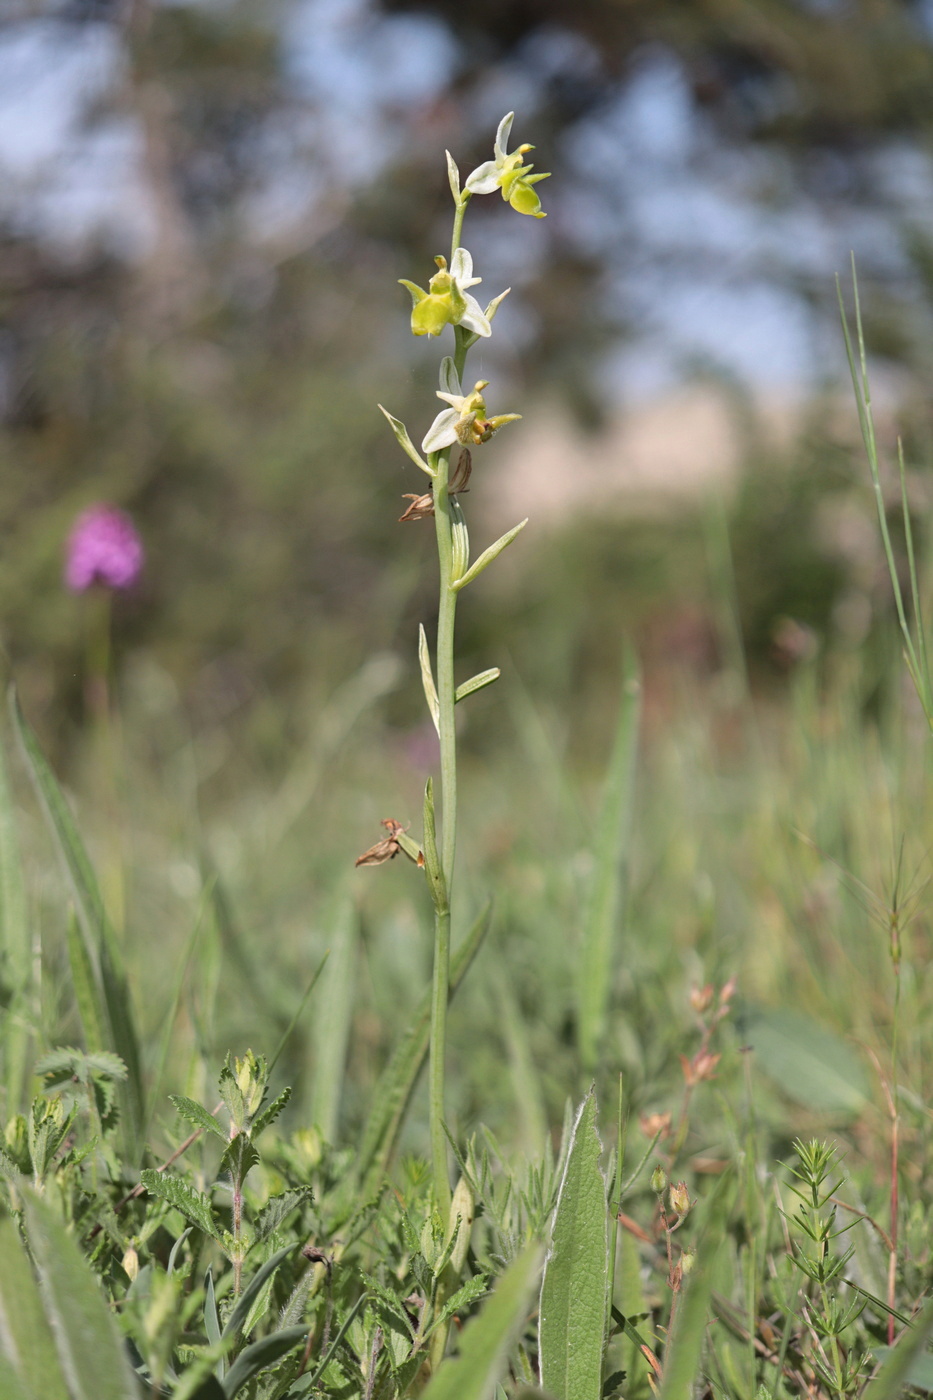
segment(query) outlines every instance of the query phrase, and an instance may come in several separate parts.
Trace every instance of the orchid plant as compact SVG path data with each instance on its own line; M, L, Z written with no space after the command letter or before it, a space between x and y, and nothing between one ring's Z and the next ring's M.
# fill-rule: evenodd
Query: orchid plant
M438 397L444 404L416 449L404 424L380 405L402 449L431 482L428 493L407 496L412 502L401 519L435 518L440 590L434 662L423 625L419 630L419 659L425 697L440 743L440 847L436 836L433 782L429 779L425 790L423 840L419 846L394 819L384 823L390 834L361 856L357 864L382 864L402 851L424 870L434 906L435 930L430 1051L430 1122L436 1208L444 1219L450 1211L451 1199L444 1120L444 1096L451 915L457 832L457 763L454 709L457 703L498 679L499 669L491 668L458 685L455 678L455 616L458 596L516 537L528 521L517 523L471 562L468 530L459 498L470 475L472 450L488 442L499 429L521 416L512 412L489 416L485 399L486 379L464 388L465 361L472 345L492 334L492 323L508 289L482 307L470 290L483 280L474 275L472 256L461 242L464 215L472 196L499 192L518 213L544 218L535 184L548 177L524 162L530 145L507 152L514 113L508 113L497 127L493 159L483 163L461 184L459 169L448 151L446 160L454 210L450 261L440 255L426 289L406 279L400 279L412 296L411 329L415 336L440 336L449 325L453 331L453 352L440 360Z

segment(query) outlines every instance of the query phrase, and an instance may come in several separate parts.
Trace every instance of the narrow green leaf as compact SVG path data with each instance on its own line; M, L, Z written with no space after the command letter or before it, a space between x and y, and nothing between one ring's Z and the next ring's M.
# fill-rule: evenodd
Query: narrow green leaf
M257 1341L243 1351L231 1367L221 1384L226 1400L231 1400L245 1384L305 1341L309 1330L303 1326L280 1330Z
M169 1095L170 1101L181 1116L194 1126L206 1131L218 1137L226 1143L228 1139L225 1130L215 1117L200 1104L189 1098L179 1095Z
M23 1195L24 1224L37 1270L46 1313L51 1324L56 1349L72 1400L139 1400L139 1391L118 1329L94 1277L75 1242L48 1203L28 1188Z
M8 777L5 746L0 743L0 976L9 998L2 1025L3 1075L8 1113L15 1111L23 1102L29 1075L31 1025L34 997L34 972L27 899L24 883L17 830L17 819Z
M67 948L73 988L79 1017L87 1049L92 1052L102 1050L108 1043L109 1035L105 1014L87 944L83 938L78 918L74 908L69 908L67 927Z
M329 922L331 926L330 955L323 981L319 1010L313 1025L314 1063L310 1114L326 1143L334 1143L337 1139L340 1106L344 1097L344 1078L357 992L356 976L360 935L359 918L354 902L343 892L332 908Z
M419 641L418 652L422 683L426 701L435 728L439 733L439 702L433 675L431 660L426 634L423 624L419 624Z
M579 1031L581 1055L585 1068L591 1072L596 1068L607 1019L627 877L641 699L641 687L637 659L627 648L623 663L622 694L615 739L606 781L596 840L594 877L585 917L580 962L579 995Z
M499 678L501 673L499 668L490 668L474 676L456 688L455 703L458 703L469 695L474 693L492 684Z
M702 1259L688 1279L687 1285L680 1297L668 1346L665 1350L659 1400L691 1400L696 1393L706 1332L709 1297L718 1242L712 1238L709 1253Z
M425 872L436 910L441 914L445 913L449 910L446 883L440 861L436 838L433 780L429 777L426 782L423 809L424 837L424 862Z
M933 1332L933 1299L929 1299L909 1331L902 1335L886 1356L879 1371L864 1391L862 1400L894 1400L911 1378L914 1367L925 1357L925 1347Z
M344 1319L338 1332L327 1351L312 1375L309 1387L312 1391L332 1360L350 1328L357 1315L368 1300L367 1296L364 1292L356 1301Z
M46 1400L68 1400L68 1392L57 1357L53 1337L33 1274L13 1221L8 1217L0 1221L0 1354L9 1364L11 1372L35 1394ZM6 1378L0 1378L0 1395L6 1400Z
M741 1020L743 1037L754 1051L753 1064L773 1081L795 1102L815 1111L860 1114L868 1103L869 1085L864 1066L856 1053L840 1036L805 1013L793 1008L769 1008L742 1013Z
M288 1255L294 1252L296 1245L292 1243L275 1252L257 1272L252 1278L240 1297L223 1330L223 1338L235 1338L242 1329L254 1302L266 1282Z
M455 203L459 204L461 194L459 170L457 165L449 151L445 151L447 163L448 177L452 195Z
M216 1240L220 1240L220 1232L214 1217L209 1199L180 1179L151 1169L144 1169L140 1175L141 1182L149 1193L165 1201L205 1233Z
M252 1119L250 1126L250 1136L254 1141L277 1119L290 1100L292 1093L291 1086L286 1086L275 1098Z
M606 1185L599 1167L601 1145L596 1128L596 1095L592 1087L577 1114L558 1196L542 1283L539 1316L539 1357L541 1386L564 1400L599 1400L607 1317L608 1221Z
M478 1315L468 1323L462 1334L458 1355L443 1362L423 1393L423 1400L487 1400L491 1389L504 1368L510 1347L523 1327L540 1266L540 1250L533 1246L524 1251L508 1268Z
M432 479L436 474L418 452L411 440L406 427L403 423L388 412L380 403L379 408L388 421L401 447L413 462Z
M498 556L518 535L528 522L528 518L525 518L486 549L460 577L451 582L450 586L451 590L457 592L469 584L493 562Z
M20 707L15 689L10 687L10 707L14 725L32 780L73 890L89 965L93 973L93 987L99 1022L106 1032L107 1044L93 1047L113 1050L127 1064L128 1076L119 1093L128 1151L136 1161L144 1112L144 1104L138 1043L130 993L116 936L107 916L97 881L73 816L56 779Z
M397 1046L381 1074L373 1092L372 1105L360 1143L358 1158L358 1179L364 1183L362 1194L367 1197L376 1188L386 1170L420 1073L426 1060L429 1044L431 993L429 988L419 1005L411 1025ZM451 958L450 977L450 994L452 998L470 967L488 931L491 921L491 905L487 905Z

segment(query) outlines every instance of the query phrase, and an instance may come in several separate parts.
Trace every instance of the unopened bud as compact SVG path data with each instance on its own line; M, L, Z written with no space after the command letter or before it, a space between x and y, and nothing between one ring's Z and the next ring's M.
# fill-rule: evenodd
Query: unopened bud
M671 1209L682 1217L689 1211L691 1204L687 1184L682 1181L670 1187L669 1198Z
M683 1275L687 1275L691 1273L695 1267L696 1263L696 1252L692 1249L688 1249L683 1254L680 1261L680 1265Z
M137 1250L131 1246L125 1251L121 1261L123 1270L131 1281L135 1280L139 1271L139 1260Z
M694 986L690 993L690 1002L692 1009L700 1016L708 1010L713 1000L714 990L712 984L707 984L701 988Z
M663 1192L667 1184L667 1178L663 1168L659 1165L653 1170L650 1180L651 1189L659 1195Z

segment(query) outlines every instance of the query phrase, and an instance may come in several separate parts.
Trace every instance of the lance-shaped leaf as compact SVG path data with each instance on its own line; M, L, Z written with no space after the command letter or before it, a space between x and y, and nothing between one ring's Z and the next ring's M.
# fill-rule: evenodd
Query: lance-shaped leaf
M448 177L451 190L455 203L459 204L461 196L459 170L457 165L449 151L445 151L447 166Z
M213 1215L210 1199L179 1178L161 1174L157 1170L145 1169L140 1174L141 1183L149 1193L165 1201L205 1233L216 1240L220 1240L220 1231Z
M499 668L495 667L477 674L457 687L455 694L455 703L458 703L469 695L474 693L492 684L499 678L501 673Z
M608 1224L606 1186L599 1167L601 1146L596 1129L596 1096L592 1087L577 1116L558 1196L540 1297L539 1318L539 1359L541 1387L564 1400L592 1400L600 1394L607 1314Z
M433 780L429 777L426 782L424 801L424 863L429 885L437 911L442 914L448 910L448 900L446 884L437 849L433 787Z
M439 732L439 702L433 675L430 655L424 626L419 623L419 658L423 688L426 700L435 728Z
M223 1393L227 1400L232 1400L247 1382L270 1366L307 1339L308 1331L306 1327L301 1326L280 1330L255 1342L241 1353L222 1382Z
M180 1095L169 1095L170 1100L178 1113L191 1124L220 1138L226 1143L228 1139L228 1135L215 1116L194 1100Z
M469 534L464 516L458 501L452 498L449 501L449 511L451 522L451 571L454 579L460 579L468 573L469 563Z
M461 577L455 578L449 586L455 592L459 591L476 578L517 536L529 521L525 518L484 551Z
M378 406L388 421L401 447L415 464L430 477L434 477L435 473L429 465L420 455L411 440L406 427L403 423L388 412L380 403Z

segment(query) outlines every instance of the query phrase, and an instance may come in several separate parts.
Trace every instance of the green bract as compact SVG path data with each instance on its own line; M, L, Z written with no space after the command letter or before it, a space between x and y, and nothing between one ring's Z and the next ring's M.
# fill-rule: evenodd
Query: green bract
M491 333L490 321L474 297L465 290L480 283L482 279L472 275L473 265L470 253L461 247L454 252L449 270L445 257L439 255L435 260L439 270L430 280L426 291L407 279L398 279L410 291L413 303L411 322L412 333L416 335L439 335L446 325L462 325L478 336L488 337Z
M534 148L525 143L509 154L506 149L515 113L508 113L499 124L494 145L494 159L483 163L472 172L465 182L465 190L473 194L489 194L500 188L503 197L517 212L537 218L545 217L538 195L532 186L549 176L549 172L532 174L533 166L524 164L524 156Z

